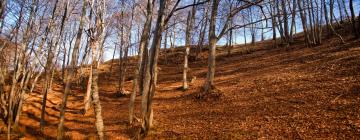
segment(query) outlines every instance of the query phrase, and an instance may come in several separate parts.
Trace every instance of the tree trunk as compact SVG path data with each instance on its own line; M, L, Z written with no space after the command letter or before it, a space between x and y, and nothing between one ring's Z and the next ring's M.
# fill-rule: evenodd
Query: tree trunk
M232 28L229 32L229 44L227 52L227 56L230 56L231 55L231 51L233 47L233 30ZM262 42L264 39L264 37L262 33ZM231 25L232 27L232 22Z
M329 7L330 18L330 22L332 25L333 21L333 17L334 17L333 13L334 5L333 7L334 1L335 0L329 0L329 5L330 9ZM313 7L312 6L312 8L313 8Z
M289 42L290 41L289 43L292 43L293 41L294 30L297 28L295 27L296 25L295 21L296 17L296 6L297 8L296 4L297 5L296 1L298 0L293 0L292 16L292 18L290 30Z
M286 40L285 37L283 26L283 24L282 19L280 15L277 16L278 23L277 21L278 25L278 29L280 36L280 38L282 43ZM279 2L280 1L276 0L275 5L275 6L277 10L277 14L280 14L281 13L280 9L281 5L280 7Z
M48 92L49 92L51 76L51 70L53 58L54 58L53 49L56 50L53 47L52 41L50 41L48 50L48 54L45 69L45 82L42 101L41 115L40 122L40 130L43 134L44 133L45 117L45 112L47 96ZM55 16L55 12L57 7L58 1L59 0L56 0L52 13L52 16L49 22L46 33L44 34L46 35L50 32L52 32L52 28ZM45 37L46 39L46 36Z
M139 92L142 96L144 87L143 82L144 84L144 79L145 71L144 70L146 66L147 57L148 53L147 46L148 46L150 33L151 27L153 6L154 6L151 0L148 0L147 7L147 11L146 20L144 24L143 31L140 42L139 47L139 51L138 68L136 72L138 76L139 84Z
M7 3L7 0L4 0L0 1L0 21L1 25L0 30L0 35L2 33L3 23L4 25L3 21L5 16L6 7Z
M79 27L73 51L72 50L72 54L71 63L69 69L69 73L66 75L64 93L62 102L60 110L60 118L58 126L57 135L57 139L59 140L63 139L64 133L64 129L63 129L65 117L65 110L67 102L67 97L69 93L70 95L71 81L72 83L71 78L74 77L76 69L76 67L78 59L78 51L80 46L81 36L82 38L82 33L84 22L84 17L86 14L86 3L87 2L83 1L82 12L80 19Z
M216 53L216 49L217 37L215 33L216 28L216 17L218 12L219 0L212 0L212 6L209 30L209 46L208 69L207 76L204 87L204 93L207 93L211 91L214 82L215 68Z
M346 15L347 20L351 19L350 18L349 14L347 10L345 0L342 0L342 4L344 11Z
M133 80L133 91L130 97L129 108L129 124L133 124L134 112L134 104L136 96L137 84L137 77L135 73L135 78Z
M247 43L246 31L246 27L243 28L244 38L244 44L246 47Z
M359 36L356 26L356 20L355 19L356 17L353 6L353 0L350 0L349 3L350 10L351 16L351 20L353 31L354 36L357 38L359 37Z
M298 7L300 12L299 11L300 15L302 24L304 34L304 38L306 46L309 47L310 45L310 41L307 29L306 21L307 23L306 14L305 16L304 11L306 10L302 9L302 0L298 0L297 5L298 3Z
M272 37L272 38L274 45L272 46L277 47L276 31L276 19L275 15L276 9L275 11L274 1L269 3L270 7L268 10L270 14L272 23L272 34L273 32Z
M110 65L110 66L109 70L110 68L109 73L109 77L112 73L113 66L113 62L114 60L117 47L116 43L115 46L113 53L112 58Z
M91 105L92 99L91 100L92 92L92 86L91 88L92 82L92 75L93 77L92 70L92 64L90 67L89 79L88 77L87 88L86 93L84 99L84 114L87 114L87 112L89 109Z
M328 23L331 33L336 35L344 45L345 42L340 34L338 34L335 30L332 25L332 22L329 22L329 25ZM327 20L327 13L326 15L327 11L326 8L327 10L327 7L325 1L327 0L324 0L323 5L325 16L325 20Z
M142 129L141 133L142 131L143 136L146 136L151 127L152 127L153 121L152 99L155 93L156 84L157 68L157 63L159 54L161 38L162 38L162 33L164 26L164 14L165 10L166 0L160 0L159 3L159 7L158 14L153 40L151 46L148 62L148 64L146 68L142 98Z
M163 45L164 45L164 49L163 53L164 53L165 64L168 64L167 53L167 44L168 30L165 31L164 39L162 40L164 40Z
M200 32L198 45L196 54L196 58L197 60L200 56L199 55L202 51L202 49L204 45L205 32L206 32L208 20L208 13L209 9L207 5L207 7L204 15L204 20L201 26L201 28Z
M92 45L93 51L92 57L94 58L92 64L92 85L91 83L92 91L92 96L94 109L96 121L96 126L98 135L100 140L103 140L104 138L104 131L103 133L104 127L103 122L101 105L99 96L98 87L98 78L97 65L98 67L97 58L97 54L98 54L96 50L98 46L97 45L98 42L94 42Z
M24 80L21 85L21 90L19 102L17 111L14 123L15 128L16 127L18 127L18 123L19 123L20 116L22 112L23 98L25 97L23 97L26 92L26 89L29 81L32 74L32 71L30 70L28 71L24 70L23 73L23 77L24 75L23 80Z
M339 0L337 0L338 8L340 19L340 20L342 23L344 19L343 18L343 12L341 6L341 1Z
M100 140L104 140L104 125L102 115L102 110L99 96L98 79L98 71L97 71L101 54L102 45L104 40L105 40L105 25L106 9L105 2L106 1L102 0L96 3L96 11L97 12L93 14L96 15L95 21L95 25L92 25L90 29L91 30L89 38L90 38L89 42L92 53L92 72L91 87L92 91L93 107L95 114L95 120L96 118L95 124L97 131L98 136ZM91 3L89 4L93 6L95 3Z
M312 2L313 1L308 0L305 2L307 2L308 20L309 18L308 22L309 20L309 26L310 32L309 30L310 34L309 32L310 36L310 39L312 43L312 45L315 41L314 34L315 36L314 26L314 22L313 24L314 20L313 15L312 8L310 8L310 6Z
M189 69L188 66L188 58L190 51L191 40L192 36L193 26L195 18L195 6L193 6L191 12L188 12L187 22L186 33L185 45L184 60L183 78L183 90L187 90L189 85L188 84L187 77L187 73ZM196 0L194 0L194 5L196 2Z
M125 62L124 64L125 54L124 56L125 48L123 47L126 47L124 42L124 26L123 24L125 23L122 23L120 28L121 32L120 30L120 37L119 35L120 41L120 50L119 55L120 53L119 60L119 76L120 74L119 81L119 86L118 93L121 94L122 94L124 84L124 80L123 80L125 75L124 72L124 66ZM124 14L122 10L121 15L121 21L123 18L123 14ZM124 3L124 2L125 1L121 2Z
M281 0L282 10L283 14L284 28L285 42L288 43L289 43L289 34L288 19L286 7L286 2L285 0Z

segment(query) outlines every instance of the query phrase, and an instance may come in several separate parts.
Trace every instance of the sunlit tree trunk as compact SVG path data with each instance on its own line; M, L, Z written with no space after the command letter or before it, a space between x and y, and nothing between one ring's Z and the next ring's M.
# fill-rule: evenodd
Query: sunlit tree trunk
M208 71L207 76L204 87L204 92L206 93L210 91L211 91L214 82L215 70L215 65L216 53L216 49L217 37L215 33L216 28L216 17L218 12L219 0L212 0L211 13L210 19L209 34L209 45L208 64Z
M47 95L49 91L50 86L51 74L52 63L54 56L53 51L55 50L53 45L52 43L53 39L49 44L48 51L47 59L45 69L45 82L43 94L42 103L41 113L40 124L40 128L41 132L44 132L45 118L45 111L46 105ZM55 3L52 13L52 16L50 20L46 30L45 37L49 32L53 32L52 31L56 10L57 8L58 0L56 0Z
M129 108L129 122L131 125L133 121L134 111L134 104L136 95L137 87L137 74L138 74L136 71L134 76L133 83L133 91L130 97ZM128 41L129 41L128 48L132 47L131 46L132 34L131 32L132 28L133 25L132 25L134 17L134 13L135 5L133 7L132 5L131 20L130 22L129 33L130 31Z
M72 52L71 64L70 65L68 73L66 76L65 80L65 84L64 93L60 110L60 120L58 126L57 135L57 139L59 140L63 139L64 133L64 129L63 129L65 117L65 110L67 102L67 97L69 93L70 95L71 81L72 77L74 77L79 54L78 53L80 45L82 34L84 22L84 17L86 13L86 3L87 2L83 1L82 9L82 13L80 19L79 27L76 38L74 48Z
M154 3L151 2L151 0L148 0L147 3L147 11L146 20L144 24L143 31L140 42L139 47L139 52L138 67L136 72L138 76L139 84L139 92L141 95L143 94L144 84L145 68L147 63L148 51L147 47L149 43L149 39L151 27L153 10Z
M165 10L166 0L160 0L159 3L158 17L157 18L155 27L154 31L154 35L151 46L148 59L148 64L145 69L144 84L143 92L142 97L142 108L141 106L142 112L142 133L145 137L152 126L153 122L153 117L152 100L155 93L156 84L157 68L157 63L160 49L160 45L162 36L162 32L164 29L164 14ZM149 0L148 3L150 3Z

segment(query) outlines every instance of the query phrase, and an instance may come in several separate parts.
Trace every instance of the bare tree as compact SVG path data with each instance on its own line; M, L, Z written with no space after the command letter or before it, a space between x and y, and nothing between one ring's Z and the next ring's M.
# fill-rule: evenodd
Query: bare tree
M353 0L349 0L349 4L351 16L351 20L353 31L354 36L357 38L359 37L359 33L356 27L356 22L355 18L356 16L354 11Z
M204 9L204 11L202 23L200 29L199 39L196 53L196 57L197 59L199 58L199 54L200 54L204 45L205 34L207 29L208 23L208 12L209 10L208 5L207 3Z
M103 120L101 112L102 112L98 88L98 70L97 70L99 63L100 52L100 47L105 37L105 16L106 4L104 0L100 0L95 3L90 3L90 7L91 7L93 12L96 10L96 13L92 13L96 16L95 19L95 25L91 26L91 27L88 31L88 35L90 39L89 42L90 47L92 52L92 70L91 68L92 74L91 85L92 93L91 95L93 100L93 104L95 115L96 121L95 126L96 124L97 133L99 137L100 140L104 140L104 127ZM93 7L95 6L96 8Z
M331 32L331 33L336 35L344 45L345 42L341 35L337 33L333 27L331 19L329 22L328 19L329 21L328 17L327 12L326 0L323 0L322 4L323 2L324 15L325 19L328 24L328 29L329 27L328 31L329 31L329 28L330 30L330 32L327 33L329 34Z
M191 11L188 12L187 22L186 33L185 45L184 60L183 78L183 89L186 90L188 89L187 73L189 69L188 66L188 58L190 51L191 40L193 33L192 34L193 29L193 25L195 20L195 6L193 6ZM197 2L194 0L194 4Z
M67 97L70 92L71 82L71 78L74 77L76 69L76 67L78 59L78 55L82 34L84 23L84 17L86 14L86 10L87 4L85 0L84 0L82 6L82 13L80 17L79 26L78 32L77 32L75 44L72 53L71 63L69 68L69 72L66 77L65 82L65 86L63 98L60 110L60 120L58 126L57 135L57 139L59 140L63 139L64 133L64 129L63 129L65 117L65 110L67 101Z
M45 119L44 121L47 96L48 93L51 85L50 84L51 74L52 62L54 57L53 50L55 50L51 40L50 40L48 51L47 58L44 75L45 75L45 82L43 94L42 103L41 115L40 124L40 129L42 133L44 131ZM56 10L58 6L57 5L59 1L57 0L56 0L52 11L52 15L47 27L46 26L46 31L43 37L43 39L41 45L45 42L45 39L48 34L49 33L53 31L53 27L55 16Z
M218 13L218 8L220 0L212 0L210 24L209 29L209 46L208 69L207 76L204 87L204 92L206 93L211 92L214 81L215 71L216 45L217 41L231 29L235 27L229 27L229 24L232 18L233 17L242 10L251 7L251 6L259 4L263 0L258 0L254 2L245 2L246 4L236 7L228 14L225 22L218 35L215 34L216 26L216 17Z

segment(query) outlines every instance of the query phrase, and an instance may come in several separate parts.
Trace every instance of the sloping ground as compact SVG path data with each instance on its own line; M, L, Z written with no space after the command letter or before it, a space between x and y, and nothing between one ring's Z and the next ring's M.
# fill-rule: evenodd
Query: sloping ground
M355 139L360 137L360 41L348 39L344 45L339 44L336 38L325 40L325 45L309 48L302 47L300 41L287 48L280 48L270 49L269 44L258 45L256 50L246 49L242 47L235 47L233 55L225 56L225 51L220 47L216 71L215 86L223 95L219 98L196 99L194 95L199 92L206 74L206 52L201 53L203 59L190 61L191 77L197 77L187 91L178 90L182 83L182 54L179 49L167 56L170 62L166 65L161 57L159 80L154 101L154 113L155 127L147 139L170 139L174 138L189 139L256 139L260 138L269 139ZM118 80L118 67L114 67L113 73L108 73L109 64L102 66L99 82L103 115L105 126L105 133L108 139L127 139L133 137L140 125L128 126L128 97L116 97L116 92ZM45 134L39 133L41 91L40 87L33 93L26 98L24 112L21 117L20 130L24 139L35 139L44 134L49 140L55 138L59 112L59 106L62 95L62 86L53 86L53 91L48 97L46 118L47 122ZM69 139L96 139L96 134L93 111L84 116L82 109L84 91L77 87L73 87L72 94L69 98L65 127L66 135ZM136 115L139 116L140 96L138 96L136 102ZM126 89L131 91L131 80L126 83ZM2 134L0 138L6 135Z

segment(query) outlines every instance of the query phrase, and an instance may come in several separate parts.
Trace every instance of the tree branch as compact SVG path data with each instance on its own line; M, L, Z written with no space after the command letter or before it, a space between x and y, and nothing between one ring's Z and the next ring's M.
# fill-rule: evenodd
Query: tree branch
M229 29L228 28L230 20L239 12L244 9L248 8L254 5L257 5L263 1L264 0L258 0L254 2L249 2L251 1L244 0L244 1L249 4L246 4L236 8L232 11L230 13L227 17L225 24L220 33L217 37L217 39L219 39L228 32Z

